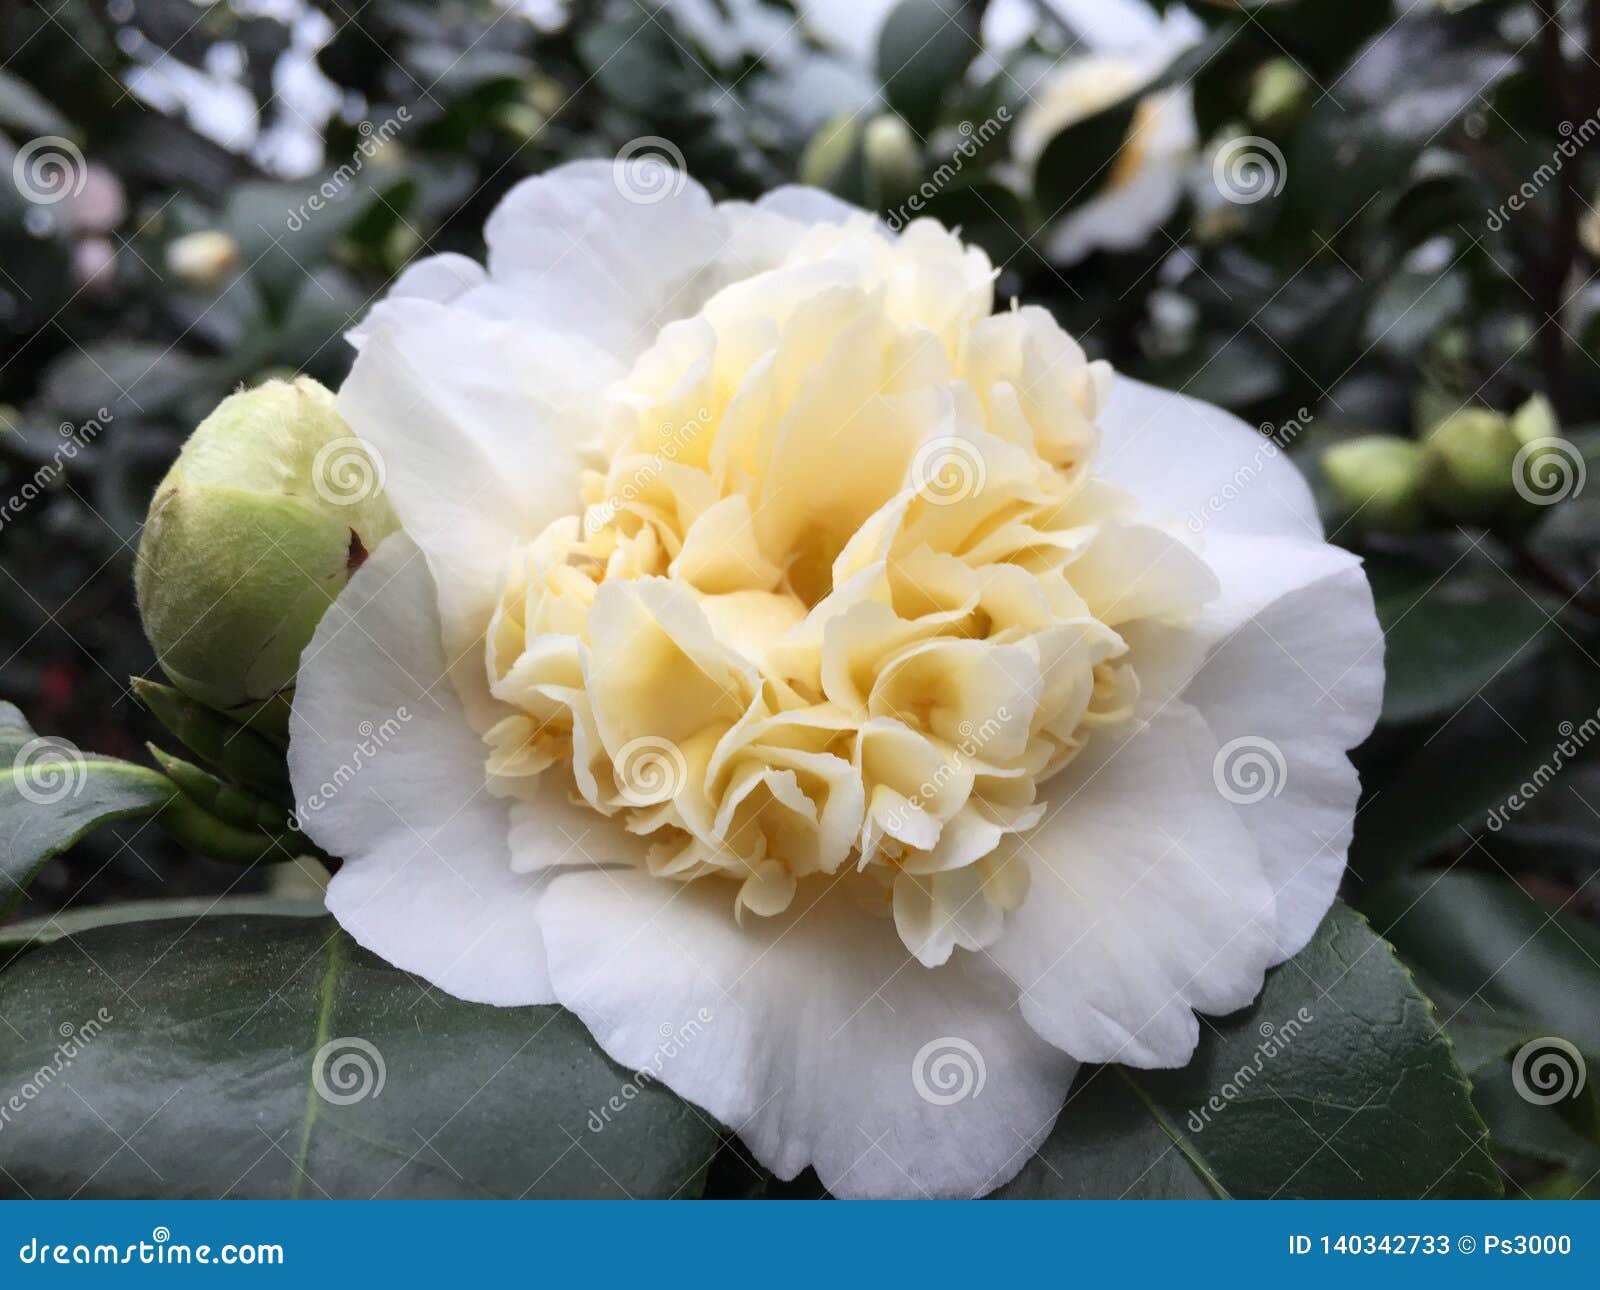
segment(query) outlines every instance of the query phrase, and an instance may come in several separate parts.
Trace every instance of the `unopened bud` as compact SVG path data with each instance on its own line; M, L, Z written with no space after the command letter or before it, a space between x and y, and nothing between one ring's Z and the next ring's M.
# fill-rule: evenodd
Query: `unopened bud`
M139 550L135 581L144 627L163 670L177 688L204 704L242 718L293 686L300 654L325 610L365 558L398 525L382 492L383 464L339 417L330 391L303 377L291 383L273 382L226 398L196 430L155 493Z
M1513 465L1520 445L1506 415L1486 408L1463 408L1433 427L1425 441L1425 495L1430 505L1449 520L1479 523L1492 521L1507 507L1513 496Z
M801 156L798 173L801 183L826 189L842 174L855 151L862 130L855 114L845 114L833 118L823 124L810 139Z
M1357 528L1383 532L1410 532L1422 527L1426 517L1421 495L1423 454L1420 446L1412 440L1388 435L1371 435L1349 440L1328 450L1322 458L1322 470L1341 507L1350 514Z
M897 114L883 114L871 119L862 133L863 154L881 200L888 204L912 189L921 177L921 160L919 148L908 126Z

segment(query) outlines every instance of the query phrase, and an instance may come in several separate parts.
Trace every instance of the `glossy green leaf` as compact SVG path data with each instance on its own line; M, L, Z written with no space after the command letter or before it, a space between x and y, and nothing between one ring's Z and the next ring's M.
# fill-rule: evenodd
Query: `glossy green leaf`
M1528 596L1507 587L1505 593L1476 591L1467 594L1430 570L1412 570L1374 579L1376 609L1385 633L1385 691L1382 717L1385 721L1402 722L1447 715L1470 700L1497 676L1537 659L1556 632L1547 614Z
M1362 904L1374 923L1427 978L1442 1006L1453 1012L1461 1001L1471 1000L1492 1010L1503 1023L1539 1033L1560 1035L1585 1050L1600 1056L1600 931L1579 917L1535 900L1498 875L1417 873L1399 876L1379 886Z
M963 0L900 0L885 19L877 43L877 68L888 102L920 134L926 134L938 117L947 93L961 82L968 66L980 51L978 33L982 6Z
M173 796L173 786L157 771L116 759L83 752L66 741L37 736L16 706L0 702L0 915L16 907L26 888L46 862L93 829L111 821L152 814Z
M1319 225L1337 229L1384 190L1402 180L1423 148L1436 140L1476 100L1480 99L1515 68L1514 57L1495 29L1493 15L1425 12L1409 14L1386 26L1356 53L1339 79L1337 93L1319 98L1289 151L1288 196L1293 206Z
M1222 1020L1206 1019L1195 1060L1179 1071L1143 1071L1121 1066L1085 1068L1043 1150L1001 1194L1022 1197L1224 1197L1259 1198L1406 1197L1448 1198L1498 1195L1500 1183L1484 1145L1486 1133L1428 1000L1362 917L1338 903L1302 954L1272 972L1256 1004Z
M105 1197L663 1197L696 1195L721 1136L716 1126L652 1079L622 1071L601 1054L577 1018L556 1007L498 1008L453 1000L355 946L331 919L249 916L169 920L105 926L22 953L0 976L0 1010L16 1033L0 1050L0 1088L33 1090L4 1126L0 1195ZM74 1050L62 1059L69 1026Z

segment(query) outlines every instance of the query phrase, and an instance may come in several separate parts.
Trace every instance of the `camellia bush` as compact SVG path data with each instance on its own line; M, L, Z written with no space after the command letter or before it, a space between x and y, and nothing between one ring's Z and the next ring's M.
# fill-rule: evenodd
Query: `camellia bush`
M44 1197L1587 1197L1600 1179L1600 887L1600 527L1586 478L1600 441L1600 4L1535 2L928 0L795 7L770 0L285 4L72 0L0 10L0 646L0 1195Z

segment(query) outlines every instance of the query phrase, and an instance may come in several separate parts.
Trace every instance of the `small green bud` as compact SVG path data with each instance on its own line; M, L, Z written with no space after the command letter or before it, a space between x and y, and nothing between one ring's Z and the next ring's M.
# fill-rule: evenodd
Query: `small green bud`
M1553 407L1543 394L1534 394L1511 417L1511 427L1520 447L1541 439L1559 437L1560 429Z
M1264 123L1281 123L1294 116L1305 99L1311 81L1295 62L1288 58L1274 58L1261 65L1253 76L1247 111L1252 120Z
M1410 532L1422 527L1426 517L1422 499L1423 450L1415 441L1391 435L1370 435L1352 439L1330 448L1322 458L1322 470L1338 501L1361 529L1384 532Z
M1518 448L1512 467L1512 484L1516 497L1511 506L1510 520L1527 520L1544 508L1580 492L1584 483L1585 468L1582 453L1572 442L1562 436L1554 409L1542 394L1534 394L1512 415L1510 423Z
M304 377L291 383L274 382L228 397L201 423L156 491L140 545L135 581L143 624L163 670L178 689L204 704L244 719L293 685L300 656L321 616L366 556L398 526L382 491L383 466L338 416L331 392Z
M853 114L842 114L831 119L820 126L808 143L801 156L798 174L801 183L825 189L843 172L850 160L861 134L860 120Z
M921 177L921 160L919 148L907 124L897 115L889 113L877 116L868 123L862 134L863 153L881 201L886 205L912 190Z
M1513 497L1513 464L1520 445L1507 416L1486 408L1462 408L1431 429L1424 443L1425 497L1442 516L1456 521L1483 522L1494 520L1507 506Z

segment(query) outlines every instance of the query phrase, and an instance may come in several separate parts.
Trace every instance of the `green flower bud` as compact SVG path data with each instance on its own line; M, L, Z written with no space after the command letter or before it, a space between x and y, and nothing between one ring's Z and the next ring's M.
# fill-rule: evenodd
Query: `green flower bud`
M824 123L807 143L800 160L798 174L801 183L825 189L844 171L854 152L862 130L854 114L841 114Z
M1281 123L1294 116L1305 99L1310 86L1310 80L1293 60L1286 58L1274 58L1261 65L1253 77L1247 111L1252 120L1264 123Z
M197 428L156 492L142 537L136 571L136 588L145 630L164 672L179 690L205 704L244 719L293 686L299 658L319 619L362 561L398 524L382 492L383 465L337 415L331 392L304 377L291 383L273 382L226 398Z
M1511 417L1511 428L1520 446L1525 446L1539 439L1559 437L1560 429L1553 407L1543 394L1534 394Z
M1507 416L1486 408L1461 409L1434 427L1425 439L1425 495L1429 503L1447 519L1470 522L1487 522L1499 516L1513 498L1513 464L1520 445Z
M1346 441L1328 450L1322 458L1322 470L1341 507L1350 513L1357 528L1387 532L1411 532L1423 526L1426 516L1422 500L1423 450L1415 441L1395 436L1369 435Z
M882 114L872 119L862 132L862 147L869 171L882 201L887 204L909 192L921 177L921 161L919 148L908 126L898 115Z

